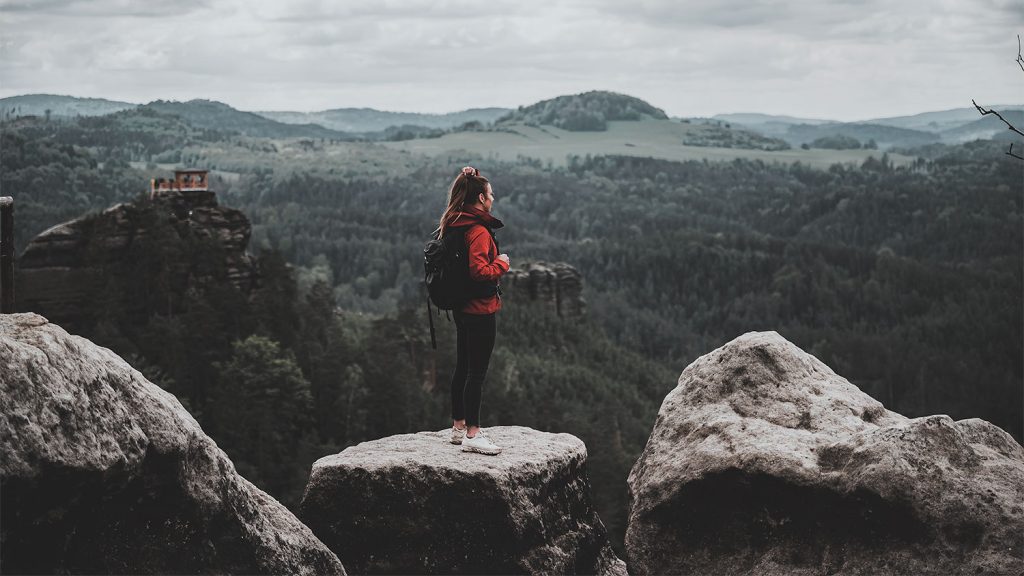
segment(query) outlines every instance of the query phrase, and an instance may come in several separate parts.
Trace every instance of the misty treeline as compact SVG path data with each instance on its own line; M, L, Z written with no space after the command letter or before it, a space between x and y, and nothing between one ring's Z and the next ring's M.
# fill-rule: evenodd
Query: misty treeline
M292 507L298 502L313 459L366 439L447 426L453 329L441 316L438 352L431 352L420 283L423 242L436 225L450 179L465 162L479 167L495 186L495 213L508 224L497 235L515 265L529 259L567 261L583 273L588 316L572 322L555 318L538 306L507 299L499 318L499 336L484 396L484 425L516 424L577 435L587 443L595 502L618 547L625 529L626 474L646 441L661 401L687 363L748 330L775 330L881 401L907 416L941 413L989 420L1022 438L1022 189L1019 163L1006 162L1000 143L978 142L936 151L905 168L894 168L885 157L825 170L748 161L683 163L624 157L571 158L567 168L547 168L531 160L502 164L471 157L451 158L403 175L345 176L308 172L243 171L236 180L217 182L221 203L242 209L252 220L262 286L250 300L236 291L218 270L217 247L200 238L181 239L161 214L141 210L152 230L134 257L109 265L108 284L96 300L103 319L82 333L117 352L184 402L245 476ZM148 181L124 162L62 140L61 131L13 130L3 133L2 187L16 197L18 237L24 239L59 221L133 197ZM186 288L160 279L169 266L180 261L223 280Z

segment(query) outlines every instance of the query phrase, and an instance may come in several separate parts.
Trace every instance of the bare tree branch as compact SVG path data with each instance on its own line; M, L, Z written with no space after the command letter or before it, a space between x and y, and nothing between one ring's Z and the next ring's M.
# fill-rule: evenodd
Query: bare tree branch
M1024 132L1018 129L1012 124L1004 118L1002 116L1000 113L992 109L987 109L980 106L972 99L972 103L976 108L982 115L988 115L993 114L1001 120L1008 128L1010 130L1024 137Z
M1019 33L1018 36L1018 55L1016 61L1024 72L1024 56L1022 56L1021 47L1021 41Z
M982 116L993 114L1006 125L1009 130L1019 135L1024 136L1023 132L1008 121L998 112L992 109L987 109L980 106L972 99L972 103ZM1024 72L1024 55L1022 52L1021 38L1019 34L1017 35L1018 43L1018 54L1015 61ZM1012 141L1005 155L1024 161L1024 156L1013 153L1013 145Z

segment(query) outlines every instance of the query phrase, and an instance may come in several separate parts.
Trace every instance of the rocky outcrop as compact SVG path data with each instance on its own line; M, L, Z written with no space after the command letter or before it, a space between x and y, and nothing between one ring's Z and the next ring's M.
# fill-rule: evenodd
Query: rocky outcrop
M582 278L579 272L569 264L560 262L554 263L539 261L525 264L523 267L511 269L502 279L503 290L511 300L532 301L539 301L555 315L565 318L578 318L585 313L585 302L582 297Z
M910 419L890 411L823 364L774 332L746 334L695 361L683 371L677 386L664 400L648 443L629 475L630 507L625 545L631 574L1020 574L1024 566L1024 449L1002 430L978 418L956 421L941 415Z
M591 504L586 473L586 449L582 441L572 435L546 433L522 427L489 427L487 433L504 451L496 457L464 452L449 442L449 430L400 435L359 444L316 461L300 509L300 518L356 573L379 574L625 574L624 564L613 555L604 527Z
M211 279L201 276L210 273L211 267L203 268L195 262L210 255L192 253L200 245L204 252L213 249L221 263L218 272L247 295L255 286L257 275L253 260L246 250L250 238L251 224L241 211L219 206L213 192L190 192L166 191L152 199L143 199L116 205L98 214L85 216L53 227L43 232L31 241L18 261L19 270L15 277L19 309L39 313L64 326L74 329L94 321L95 300L107 296L108 268L129 262L140 267L143 260L160 258L158 266L166 270L167 284L179 293Z
M112 352L66 332L37 314L0 315L0 478L0 535L0 573L344 574L339 559L282 505L237 474L231 462L173 396L151 383Z

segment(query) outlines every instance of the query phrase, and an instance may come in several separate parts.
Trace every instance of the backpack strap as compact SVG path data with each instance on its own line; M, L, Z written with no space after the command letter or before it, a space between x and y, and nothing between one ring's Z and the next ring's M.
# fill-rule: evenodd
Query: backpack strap
M431 311L429 295L427 297L427 304L428 318L429 324L432 349L437 350L435 330L432 319L432 313Z
M435 350L437 349L436 343L436 339L435 330L432 319L432 314L430 302L430 297L429 292L425 291L428 316L432 348ZM427 275L426 268L426 262L425 265L425 275L424 284L426 284L426 279Z

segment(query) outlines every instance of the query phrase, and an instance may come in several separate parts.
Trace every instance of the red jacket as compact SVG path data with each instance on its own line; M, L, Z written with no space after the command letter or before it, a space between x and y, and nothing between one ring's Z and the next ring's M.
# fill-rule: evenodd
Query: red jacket
M471 279L481 281L496 281L509 270L509 266L505 261L497 259L497 248L488 231L481 221L485 222L490 229L503 228L503 223L486 212L467 207L460 213L455 221L448 226L455 227L468 227L465 233L468 250L469 274ZM499 294L489 297L471 300L461 309L462 312L472 314L491 314L501 309L501 302Z

